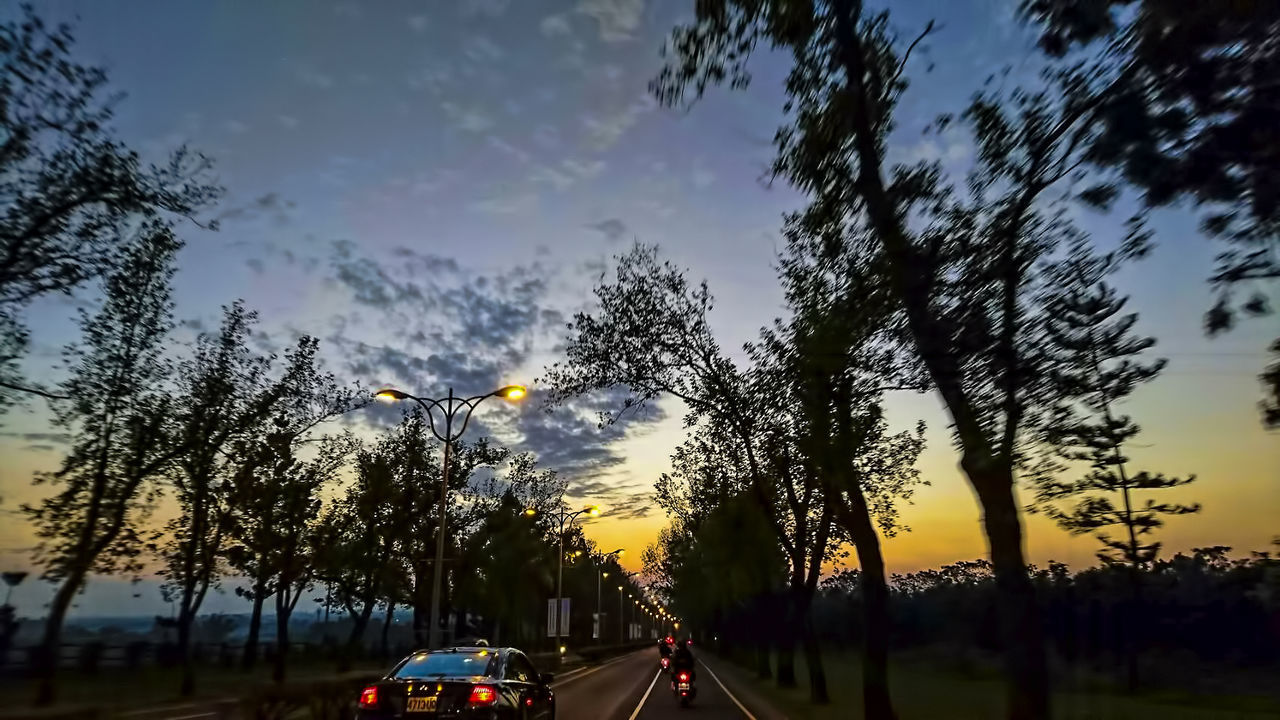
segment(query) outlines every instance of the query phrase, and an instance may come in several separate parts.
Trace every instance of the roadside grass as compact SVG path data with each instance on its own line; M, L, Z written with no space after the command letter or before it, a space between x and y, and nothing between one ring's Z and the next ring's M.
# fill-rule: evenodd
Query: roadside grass
M1054 692L1054 717L1063 720L1214 720L1280 718L1280 701L1273 697L1252 695L1208 695L1166 690L1124 694L1088 683L1074 683L1072 688ZM900 720L990 720L1004 717L1004 684L996 672L981 667L962 673L918 656L895 657L890 668L892 698ZM862 717L859 662L855 653L832 653L824 657L831 703L822 707L810 704L804 657L797 653L797 688L781 689L772 681L756 681L752 670L736 664L733 669L738 682L747 682L791 720L851 720Z
M271 682L272 667L269 663L260 663L251 671L243 671L237 668L205 667L197 669L195 696L186 698L179 697L180 669L175 667L150 667L128 672L105 669L93 675L66 669L59 674L57 706L96 706L111 710L123 710L171 704L187 703L241 696L254 689ZM0 677L0 718L7 711L29 708L35 696L36 681L30 678L14 677ZM336 672L332 661L310 663L302 662L289 665L286 682L314 680L334 676ZM366 662L354 664L352 671L386 671L391 662Z

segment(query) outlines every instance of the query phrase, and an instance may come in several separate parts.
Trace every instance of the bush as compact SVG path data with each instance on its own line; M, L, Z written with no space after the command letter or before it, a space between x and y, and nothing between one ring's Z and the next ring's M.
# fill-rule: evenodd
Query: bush
M353 717L360 692L367 685L381 678L379 674L364 672L346 674L322 680L268 685L262 686L251 692L240 701L240 715L247 720L284 720L288 718L308 718L312 720L348 720Z

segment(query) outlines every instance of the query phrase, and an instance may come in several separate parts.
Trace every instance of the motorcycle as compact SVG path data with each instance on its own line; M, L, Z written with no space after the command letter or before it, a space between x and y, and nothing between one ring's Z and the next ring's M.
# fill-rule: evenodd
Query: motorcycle
M671 689L674 697L682 708L688 707L696 696L696 688L693 681L693 674L692 670L682 669L673 673L671 684Z

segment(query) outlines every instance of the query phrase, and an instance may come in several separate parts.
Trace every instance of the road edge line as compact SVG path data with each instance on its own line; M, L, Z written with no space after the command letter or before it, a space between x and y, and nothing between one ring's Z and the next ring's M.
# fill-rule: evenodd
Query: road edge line
M652 691L656 684L657 679L662 675L662 670L657 670L650 684L650 685L629 717L628 720L634 720L639 715Z
M758 720L745 706L725 685L703 660L698 660L716 682L731 700L744 714L750 720Z

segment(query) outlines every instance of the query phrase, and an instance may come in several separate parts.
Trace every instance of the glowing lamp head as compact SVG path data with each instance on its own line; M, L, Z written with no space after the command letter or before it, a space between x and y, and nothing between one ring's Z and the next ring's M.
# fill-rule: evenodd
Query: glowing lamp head
M532 517L537 514L537 510L533 508L528 508L523 511L524 515L528 517Z
M598 517L601 513L600 507L597 505L590 505L585 508L587 514L593 517Z
M517 401L523 399L527 394L527 388L520 385L509 385L497 390L497 395L512 401Z
M385 388L378 391L375 395L375 398L383 402L391 403L403 400L409 397L406 393L392 388Z

